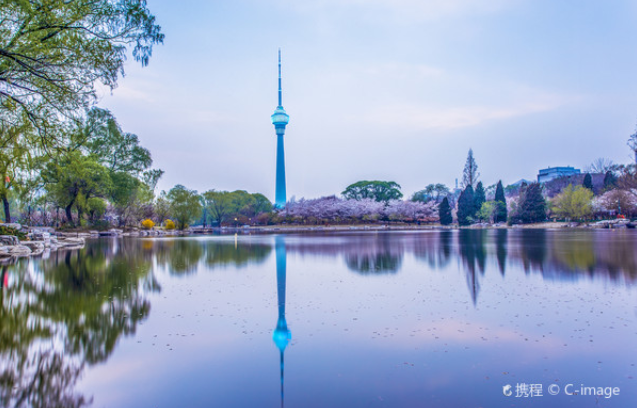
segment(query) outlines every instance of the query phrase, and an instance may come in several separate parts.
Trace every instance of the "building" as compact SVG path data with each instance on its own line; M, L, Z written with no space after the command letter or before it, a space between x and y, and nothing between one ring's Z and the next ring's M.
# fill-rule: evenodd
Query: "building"
M564 167L551 167L544 169L540 169L536 180L540 183L544 183L561 177L576 175L581 173L580 169L576 169L570 166Z
M274 206L277 208L281 208L285 207L286 201L286 187L285 168L284 145L284 141L283 137L285 132L286 127L289 122L289 116L284 109L282 105L281 67L281 52L279 48L278 57L278 105L271 117L272 122L274 126L277 137L276 177L275 201Z

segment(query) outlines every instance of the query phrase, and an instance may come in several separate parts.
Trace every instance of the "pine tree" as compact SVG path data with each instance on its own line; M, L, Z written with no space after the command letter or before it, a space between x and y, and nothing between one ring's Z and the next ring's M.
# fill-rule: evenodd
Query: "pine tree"
M462 185L463 189L469 186L473 187L476 183L479 177L478 168L477 164L474 158L472 149L470 149L467 158L463 172Z
M471 185L468 185L462 192L458 200L458 209L457 213L458 221L459 225L463 226L471 224L475 215L474 191Z
M617 180L616 176L614 175L612 171L607 171L604 178L604 190L610 190L614 188Z
M519 220L523 223L532 223L544 221L546 218L546 203L542 194L542 186L538 183L532 183L528 185L519 205Z
M449 198L446 197L445 196L438 209L439 211L439 216L441 225L450 225L453 221L451 210L448 199Z
M593 191L593 187L591 174L590 173L586 173L585 177L584 177L582 185L584 188L588 188L589 190Z
M476 188L474 192L474 204L475 212L473 213L478 213L481 209L482 205L486 200L486 195L482 182L480 182L482 181L478 182Z
M506 200L501 180L497 184L495 195L495 199L496 207L494 217L494 223L502 222L506 222L507 218L507 211Z

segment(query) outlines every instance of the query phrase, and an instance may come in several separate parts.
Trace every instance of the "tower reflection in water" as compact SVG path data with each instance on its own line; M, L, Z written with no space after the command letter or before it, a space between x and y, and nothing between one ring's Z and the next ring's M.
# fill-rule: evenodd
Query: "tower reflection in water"
M286 275L286 252L285 241L283 237L277 236L275 239L275 251L276 259L277 281L278 315L277 324L273 334L273 340L280 353L280 375L281 397L281 406L284 407L284 353L285 349L291 340L291 333L288 328L285 316Z

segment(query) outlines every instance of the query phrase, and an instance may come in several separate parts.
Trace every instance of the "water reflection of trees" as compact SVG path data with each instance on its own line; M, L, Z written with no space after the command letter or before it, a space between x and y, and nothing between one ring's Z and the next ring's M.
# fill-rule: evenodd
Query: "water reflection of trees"
M96 364L107 359L121 337L134 333L138 323L148 317L151 306L146 293L161 290L151 271L151 259L144 254L133 241L121 242L104 240L80 250L55 252L49 259L25 259L3 269L0 315L0 402L7 407L80 407L90 403L90 399L74 392L76 381L86 365ZM5 282L4 275L10 276Z
M459 254L463 262L465 275L470 295L475 305L480 288L479 278L477 272L484 276L485 271L487 254L485 246L486 240L486 230L463 229L458 232L458 242Z
M363 274L396 273L401 267L404 250L399 241L395 243L390 236L386 234L374 235L374 239L367 239L357 236L352 238L352 242L347 245L344 251L344 257L346 265L351 270Z
M268 243L254 242L250 239L233 241L223 240L214 240L183 238L172 239L165 239L145 240L145 246L154 254L159 266L166 267L172 275L185 275L195 273L202 262L210 269L227 266L243 267L252 264L257 264L266 260L272 251L272 245Z
M490 268L496 268L503 277L509 267L518 265L528 273L539 273L548 278L569 280L579 278L594 277L603 279L637 281L637 235L634 231L582 230L570 230L500 229L494 230L464 229L453 231L449 230L418 232L390 232L296 235L286 237L286 246L289 252L327 257L342 256L348 268L361 273L396 272L401 269L405 254L413 254L416 260L427 263L431 268L440 269L448 267L452 258L460 259L472 292L478 289L480 277Z

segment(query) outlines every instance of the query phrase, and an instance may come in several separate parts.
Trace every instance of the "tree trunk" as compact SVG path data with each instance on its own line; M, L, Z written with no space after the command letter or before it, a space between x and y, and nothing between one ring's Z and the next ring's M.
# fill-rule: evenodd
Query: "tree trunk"
M71 208L73 204L73 202L66 207L65 206L65 210L67 221L70 224L68 225L74 226L73 220L71 212Z
M10 207L6 192L6 190L2 195L2 199L4 208L5 220L6 223L11 223Z

